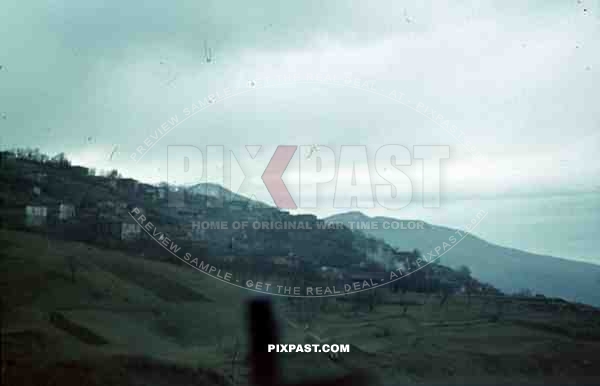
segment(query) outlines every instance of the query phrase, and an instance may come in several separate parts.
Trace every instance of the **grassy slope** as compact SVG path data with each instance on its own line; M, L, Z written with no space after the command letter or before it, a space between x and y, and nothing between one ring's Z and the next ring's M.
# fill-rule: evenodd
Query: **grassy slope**
M140 356L177 363L183 366L217 368L224 367L227 347L236 336L244 336L242 306L245 293L233 290L184 268L132 258L114 251L104 251L84 244L49 241L39 235L1 231L0 236L3 249L0 265L3 309L3 340L8 358L19 358L20 354L35 361L89 359L118 355ZM74 283L66 256L74 256L76 269ZM91 344L87 335L95 335L109 344Z
M185 267L139 259L118 252L102 250L85 244L50 240L35 234L0 230L0 277L3 310L2 323L3 375L9 384L81 384L83 378L91 384L142 384L151 378L155 384L210 384L230 382L233 376L239 382L245 381L245 347L244 304L250 293L218 282ZM407 294L393 300L412 301L405 314L402 305L379 305L373 313L351 312L351 303L333 302L332 312L320 312L310 319L309 332L329 341L352 344L351 353L342 355L337 363L330 361L322 354L281 354L288 379L325 374L339 374L356 367L371 368L385 384L535 383L599 383L600 319L597 312L564 304L555 305L533 300L472 298L453 297L441 308L437 296ZM284 330L284 341L291 343L313 342L297 321L297 314L286 300L277 303ZM239 343L238 365L231 366L237 339ZM72 280L69 261L75 261L75 281ZM493 315L501 315L495 323Z

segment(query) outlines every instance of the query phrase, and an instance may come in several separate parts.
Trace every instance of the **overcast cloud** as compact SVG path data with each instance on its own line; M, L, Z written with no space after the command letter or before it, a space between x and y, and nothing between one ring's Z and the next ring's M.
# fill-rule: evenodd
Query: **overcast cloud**
M600 2L583 1L478 1L476 6L455 2L342 1L262 2L262 7L249 8L241 1L184 1L169 3L150 1L53 1L36 3L6 0L0 15L0 110L6 115L0 122L2 148L34 146L50 154L65 151L74 162L105 169L118 168L124 175L150 182L166 180L167 145L223 145L239 153L247 145L319 145L331 147L339 155L340 145L368 145L370 157L381 144L400 144L412 150L414 145L449 145L451 157L442 167L442 189L449 197L497 194L551 193L560 191L597 189L599 182L600 118L597 107L600 96ZM182 123L158 142L138 163L129 158L150 134L172 117L184 118L183 109L217 91L247 87L247 82L315 73L370 81L381 94L395 89L413 104L423 103L455 124L486 161L476 162L461 142L426 117L384 96L338 84L290 84L256 89L219 102ZM421 164L416 161L404 170L412 177L415 195L421 191ZM297 192L292 171L285 178L295 196ZM119 152L109 161L107 156L118 143ZM293 170L301 155L299 151L289 170Z

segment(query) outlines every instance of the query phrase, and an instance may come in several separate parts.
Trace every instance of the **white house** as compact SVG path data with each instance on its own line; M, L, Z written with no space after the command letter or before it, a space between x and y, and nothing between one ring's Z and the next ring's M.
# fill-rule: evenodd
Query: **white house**
M69 204L62 204L62 202L59 206L58 217L59 220L66 220L70 218L75 216L75 208L73 205Z
M29 226L37 226L45 224L47 219L47 206L29 206L29 205L25 207L25 224Z
M144 194L152 200L154 201L158 199L159 197L158 190L156 187L150 186L148 186L144 188Z
M125 222L121 224L121 240L134 240L139 238L141 234L141 229L139 225L135 223L125 223Z
M42 183L46 181L47 179L47 173L41 172L35 172L31 174L30 173L30 178L34 181L38 183Z

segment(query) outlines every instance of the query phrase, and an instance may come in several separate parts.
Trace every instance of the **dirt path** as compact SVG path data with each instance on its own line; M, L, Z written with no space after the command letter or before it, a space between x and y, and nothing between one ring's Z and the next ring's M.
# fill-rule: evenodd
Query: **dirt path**
M423 327L444 327L465 326L493 323L488 319L473 319L475 320L457 321L450 321L444 322L446 321L434 322L422 322L419 324Z

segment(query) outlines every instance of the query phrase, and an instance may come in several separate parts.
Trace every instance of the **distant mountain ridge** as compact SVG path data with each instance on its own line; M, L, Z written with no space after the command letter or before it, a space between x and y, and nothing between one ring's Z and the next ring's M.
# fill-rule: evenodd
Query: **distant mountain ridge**
M251 199L239 194L233 192L223 186L215 183L206 182L204 183L199 183L189 187L185 187L186 190L195 194L199 194L214 198L223 199L224 204L233 202L236 203L246 204L254 208L276 209L276 208L260 201Z
M588 263L549 256L534 254L493 244L471 234L467 234L460 242L456 242L452 247L441 253L440 263L455 269L463 265L468 266L475 277L488 283L505 292L511 293L526 289L552 297L559 297L569 300L600 306L600 266ZM370 217L360 212L354 211L335 215L325 218L326 222L347 224L361 222L378 223L377 229L363 229L362 232L382 240L395 248L401 249L417 248L426 256L433 251L448 242L451 236L457 236L456 229L438 226L422 222L422 229L410 229L406 226L401 229L384 229L383 221L405 223L413 220L402 220L386 217Z

